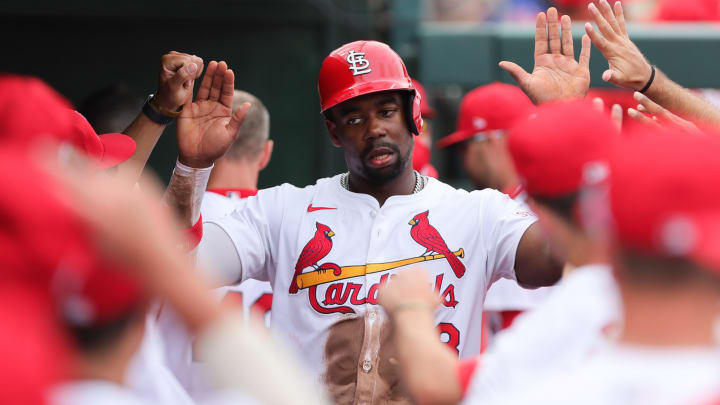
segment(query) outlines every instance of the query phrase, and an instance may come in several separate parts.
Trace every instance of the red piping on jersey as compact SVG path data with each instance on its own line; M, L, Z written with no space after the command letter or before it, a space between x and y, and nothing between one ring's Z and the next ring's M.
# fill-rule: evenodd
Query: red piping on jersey
M245 198L256 195L258 191L257 189L252 189L230 188L212 188L206 190L209 192L216 193L227 197L231 194L238 194L240 198Z
M514 199L524 191L524 187L520 184L516 184L516 185L505 187L500 191L506 194L512 199Z
M203 232L202 219L202 215L200 215L199 219L196 224L191 227L187 229L186 234L188 239L187 242L188 251L192 250L197 247L200 242L202 238Z
M338 208L324 207L313 207L310 203L307 209L307 212L312 212L320 210L334 210Z

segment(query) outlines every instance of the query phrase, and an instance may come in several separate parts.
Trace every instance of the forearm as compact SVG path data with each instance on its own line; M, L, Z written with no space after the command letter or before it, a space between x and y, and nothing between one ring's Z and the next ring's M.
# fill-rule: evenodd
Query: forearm
M118 165L118 169L122 174L126 174L135 178L139 178L158 140L165 129L165 125L159 124L151 120L141 111L134 121L125 129L124 133L134 139L136 146L135 152L130 159Z
M720 111L706 101L689 90L681 86L673 81L666 75L658 69L656 69L656 75L652 84L645 94L650 99L671 112L682 117L693 121L697 123L715 126L720 126Z
M193 226L199 220L202 201L210 174L212 166L205 168L197 169L186 166L177 161L176 166L165 193L163 201L170 206L175 208L182 226L189 228Z
M456 375L458 360L455 354L445 345L440 341L432 314L429 310L421 309L406 309L396 313L393 319L395 327L395 344L397 348L401 373L404 381L416 403L423 405L436 404L457 404L462 398L462 391Z

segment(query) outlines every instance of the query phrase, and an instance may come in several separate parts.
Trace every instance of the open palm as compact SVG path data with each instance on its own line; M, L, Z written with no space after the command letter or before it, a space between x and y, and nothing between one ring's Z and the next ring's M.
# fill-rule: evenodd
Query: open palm
M227 151L237 136L239 128L249 107L248 102L232 114L232 102L234 87L234 73L228 69L226 63L212 61L208 66L195 101L186 103L178 120L178 127L177 136L181 163L191 167L209 167Z
M547 14L539 12L536 22L535 49L535 64L532 74L528 73L520 66L512 62L502 61L499 66L510 73L524 91L535 104L556 100L574 98L583 98L587 92L590 82L589 62L590 56L590 38L584 35L582 39L582 47L579 58L575 61L570 18L565 15L559 22L556 8L549 8Z

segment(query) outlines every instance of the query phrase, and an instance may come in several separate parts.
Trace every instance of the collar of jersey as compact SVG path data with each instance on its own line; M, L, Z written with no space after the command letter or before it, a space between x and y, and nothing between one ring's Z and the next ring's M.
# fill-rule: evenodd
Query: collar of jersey
M431 195L433 188L437 186L437 180L433 178L429 177L425 187L417 193L413 194L392 196L387 199L382 207L379 206L379 202L373 197L367 194L352 192L342 187L340 180L342 174L332 177L332 181L334 186L340 194L358 200L364 201L378 209L388 206L404 204L414 204L427 198Z

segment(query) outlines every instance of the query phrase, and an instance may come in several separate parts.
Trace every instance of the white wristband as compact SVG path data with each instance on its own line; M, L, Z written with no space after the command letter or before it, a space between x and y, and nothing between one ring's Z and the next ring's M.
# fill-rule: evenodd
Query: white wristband
M168 185L166 193L166 199L182 208L190 208L191 227L199 220L200 214L200 210L203 198L212 169L214 165L207 168L194 168L184 165L178 160Z

